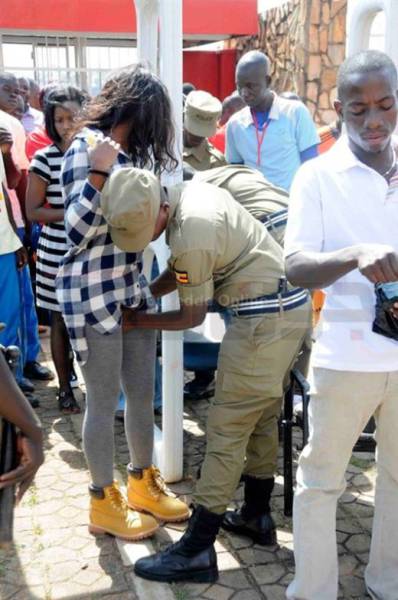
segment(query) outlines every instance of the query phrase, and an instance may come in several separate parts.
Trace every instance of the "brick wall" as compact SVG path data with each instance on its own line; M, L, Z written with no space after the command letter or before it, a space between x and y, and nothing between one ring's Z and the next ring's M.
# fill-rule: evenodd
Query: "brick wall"
M294 91L301 97L310 110L318 124L330 123L335 117L333 102L336 96L336 77L338 68L345 56L346 24L347 0L290 0L281 6L270 10L259 16L260 24L258 36L237 38L230 41L229 45L238 49L239 56L251 49L258 49L267 53L272 63L273 88L277 91Z

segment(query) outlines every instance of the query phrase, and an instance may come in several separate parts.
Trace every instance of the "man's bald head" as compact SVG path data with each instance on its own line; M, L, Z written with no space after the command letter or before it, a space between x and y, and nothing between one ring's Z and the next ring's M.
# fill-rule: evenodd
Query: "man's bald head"
M237 65L236 70L237 71L243 68L252 67L254 66L258 68L263 69L265 75L269 75L270 67L270 61L268 57L263 53L259 51L253 50L248 52L242 56Z
M12 113L16 109L19 92L19 88L17 79L14 75L10 73L0 72L0 109L8 113Z
M347 58L342 64L339 70L337 79L338 97L343 103L350 89L356 82L359 77L372 73L384 71L391 82L392 87L397 90L397 70L395 65L391 58L386 53L376 50L366 50L358 53Z
M368 156L370 165L374 156L385 151L391 145L391 136L396 126L398 113L397 70L392 60L383 52L372 50L359 53L350 57L341 65L338 75L338 98L335 102L335 108L340 118L344 121L351 148L356 155L361 157Z
M239 94L247 105L251 108L257 110L266 110L272 103L272 95L269 89L271 79L269 75L270 69L270 62L268 58L264 53L257 51L250 51L243 56L239 61L236 68L236 83Z

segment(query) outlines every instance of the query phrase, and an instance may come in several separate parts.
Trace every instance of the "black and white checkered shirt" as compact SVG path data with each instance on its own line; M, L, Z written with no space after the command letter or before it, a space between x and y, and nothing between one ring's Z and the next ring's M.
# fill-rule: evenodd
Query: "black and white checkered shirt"
M56 280L57 296L69 333L72 347L76 354L78 361L83 364L87 361L88 350L85 332L86 323L102 334L112 334L121 324L121 305L151 309L156 306L145 277L141 272L142 266L142 253L126 253L119 249L112 241L107 223L104 218L100 204L101 194L87 181L89 166L89 147L95 144L96 136L102 136L101 132L85 129L78 135L65 155L61 175L61 179L65 201L65 226L69 248L62 261ZM134 166L131 160L124 152L120 151L112 170Z

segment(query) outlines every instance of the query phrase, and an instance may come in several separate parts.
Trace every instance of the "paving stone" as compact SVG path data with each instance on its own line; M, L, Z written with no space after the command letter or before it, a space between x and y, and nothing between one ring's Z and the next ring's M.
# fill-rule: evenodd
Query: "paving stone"
M351 491L346 491L341 497L339 500L342 504L350 504L356 502L356 501L358 497L358 493Z
M374 507L373 505L365 504L358 502L355 506L354 511L352 516L357 519L366 518L372 518L374 513Z
M135 592L137 596L140 600L175 600L175 596L173 593L171 586L163 583L159 583L145 580L145 579L135 576L133 572L127 572L126 577L130 590Z
M279 529L277 529L277 535L278 543L284 545L293 541L293 535L291 529L290 531Z
M373 481L370 480L368 475L365 473L356 474L352 481L353 485L358 488L365 489L372 489L373 487Z
M233 600L260 600L262 597L259 592L253 589L250 589L246 590L239 591L233 596Z
M344 593L344 597L352 598L353 597L363 598L367 598L366 587L364 583L363 578L359 578L354 576L350 576L346 577L342 576L344 577L340 577L340 582Z
M342 544L343 543L348 539L349 535L349 534L343 532L337 531L336 534L337 541Z
M346 549L351 552L355 553L359 553L366 552L369 548L369 539L367 535L361 534L355 534L350 536L350 537L344 544Z
M4 566L14 574L0 582L0 600L109 600L206 600L283 600L287 585L293 578L294 562L292 550L292 522L283 515L283 475L281 467L282 451L279 447L279 468L272 503L279 545L271 548L255 545L250 539L223 532L218 536L216 545L220 574L216 584L180 584L172 586L146 581L135 576L132 567L136 559L180 538L186 527L186 523L161 528L151 541L139 544L116 543L111 536L92 537L87 531L89 477L81 448L81 426L84 415L60 416L55 403L55 384L37 385L42 404L38 412L46 431L46 460L36 478L36 489L28 494L15 514L15 546L6 557L0 550L0 575ZM375 469L373 455L356 454L348 468L346 493L338 507L337 535L339 550L341 582L340 600L365 600L363 573L368 558L369 534L373 516ZM169 487L179 495L190 497L195 481L198 466L202 464L206 438L205 431L209 402L205 400L185 403L184 466L185 480ZM123 424L116 423L116 465L124 465L129 459ZM233 510L242 503L243 486L239 486L230 505ZM294 429L294 445L301 444L300 432ZM294 469L299 454L294 451ZM120 477L125 478L124 468Z
M237 590L244 589L250 587L250 583L249 583L248 579L243 570L238 570L236 571L229 571L220 573L219 584Z
M203 593L203 598L207 598L211 600L229 600L232 596L234 594L234 590L230 589L231 588L224 587L218 584L214 584L207 591Z
M351 534L353 533L357 533L361 531L361 527L359 526L358 522L351 519L345 518L341 519L337 519L337 531Z
M292 568L290 571L286 573L280 581L279 583L282 585L284 585L286 587L290 584L294 577L294 573Z
M203 598L205 593L209 588L211 584L205 583L206 584L190 583L183 583L185 584L180 584L173 586L174 591L184 598L188 599L195 598Z
M341 577L348 577L353 575L358 568L359 563L356 557L348 554L345 554L339 558L339 572Z
M49 578L51 582L60 583L71 581L73 581L75 577L79 573L81 566L75 562L62 562L58 563L49 564L48 568L49 572Z
M265 598L268 600L285 600L285 597L286 589L284 585L267 585L269 586L264 586L260 589L264 594Z
M289 565L293 565L294 563L294 556L293 549L290 549L286 547L281 547L276 553L277 559L281 562L285 563Z
M270 563L266 565L260 566L250 567L250 571L253 576L259 585L270 584L277 583L286 573L286 569L281 565L277 563Z
M237 551L237 555L242 565L246 565L267 564L271 562L275 562L276 558L276 554L269 550L264 549L263 547L253 546L253 547Z
M241 566L237 559L229 552L220 552L217 557L218 561L218 567L220 572L234 570L238 569L239 570Z

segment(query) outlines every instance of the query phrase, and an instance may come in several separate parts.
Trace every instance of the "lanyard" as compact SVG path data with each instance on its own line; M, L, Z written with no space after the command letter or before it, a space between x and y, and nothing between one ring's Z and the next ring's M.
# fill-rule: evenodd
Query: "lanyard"
M269 124L269 117L267 118L260 135L260 129L257 117L255 111L252 111L252 115L255 126L257 143L257 166L261 166L261 149L264 139L267 128Z

